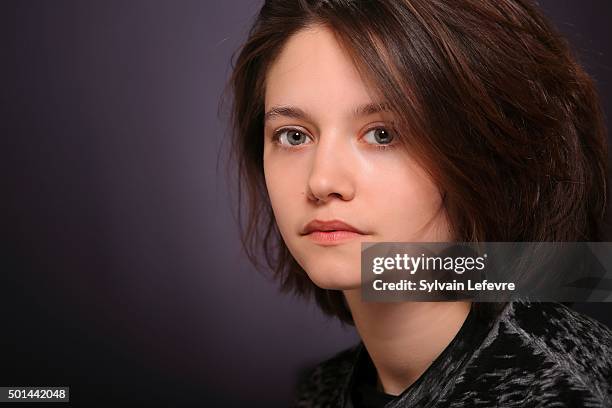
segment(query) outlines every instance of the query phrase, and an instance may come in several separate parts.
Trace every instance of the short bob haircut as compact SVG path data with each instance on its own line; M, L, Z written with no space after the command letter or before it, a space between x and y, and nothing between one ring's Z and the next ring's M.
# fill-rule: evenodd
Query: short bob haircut
M349 54L363 79L398 119L394 130L404 145L411 150L439 188L455 242L598 241L606 206L607 142L603 116L594 83L577 62L564 38L551 26L532 2L525 0L266 0L235 61L231 79L233 136L231 162L239 172L238 218L244 249L256 268L261 270L258 254L262 254L284 290L314 298L324 313L338 317L343 323L354 324L341 291L317 288L290 253L277 228L265 183L263 165L265 75L291 34L313 25L324 25L333 31L339 43ZM241 206L246 193L247 205ZM473 305L485 309L485 304Z

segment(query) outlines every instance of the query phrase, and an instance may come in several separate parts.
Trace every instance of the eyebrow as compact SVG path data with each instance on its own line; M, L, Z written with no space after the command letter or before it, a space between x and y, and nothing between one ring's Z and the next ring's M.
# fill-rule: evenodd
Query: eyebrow
M293 106L277 106L272 108L264 114L264 123L277 117L285 117L310 121L312 121L310 115L300 108ZM389 111L390 109L387 103L369 103L356 107L351 114L356 118L370 115L385 111Z

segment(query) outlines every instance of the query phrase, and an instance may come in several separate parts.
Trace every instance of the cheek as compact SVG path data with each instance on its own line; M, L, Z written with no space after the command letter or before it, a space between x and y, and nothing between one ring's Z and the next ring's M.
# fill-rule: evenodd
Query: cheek
M418 240L418 241L446 239L445 234L440 235L440 231L446 231L446 219L442 210L442 197L437 187L423 170L413 164L405 165L391 167L384 178L375 183L371 183L372 188L369 195L371 200L369 207L377 209L377 219L381 228L381 232L388 240L407 241Z
M289 166L281 160L264 160L264 172L266 185L268 193L277 224L282 231L290 225L293 218L299 217L300 213L296 206L302 193L301 187L299 166Z

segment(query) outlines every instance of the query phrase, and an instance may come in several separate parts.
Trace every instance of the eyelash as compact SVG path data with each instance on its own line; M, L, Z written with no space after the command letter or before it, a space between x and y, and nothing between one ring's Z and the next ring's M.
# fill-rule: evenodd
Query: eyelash
M273 133L272 140L274 142L282 149L291 150L299 149L299 147L292 147L279 143L280 136L283 132L288 131L294 131L302 133L306 135L306 133L299 129L292 127L285 127L277 130ZM378 145L374 145L375 148L381 151L389 150L396 147L396 143L389 143L391 144ZM378 127L373 127L367 130L364 134L372 130L379 129L387 129L382 126L376 126Z

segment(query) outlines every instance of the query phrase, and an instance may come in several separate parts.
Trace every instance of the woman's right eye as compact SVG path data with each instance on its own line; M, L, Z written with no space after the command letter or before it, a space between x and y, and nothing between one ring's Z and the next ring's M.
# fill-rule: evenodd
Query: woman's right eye
M279 130L275 132L274 139L280 144L284 146L298 146L304 143L309 137L306 133L297 129L288 128L284 128Z

